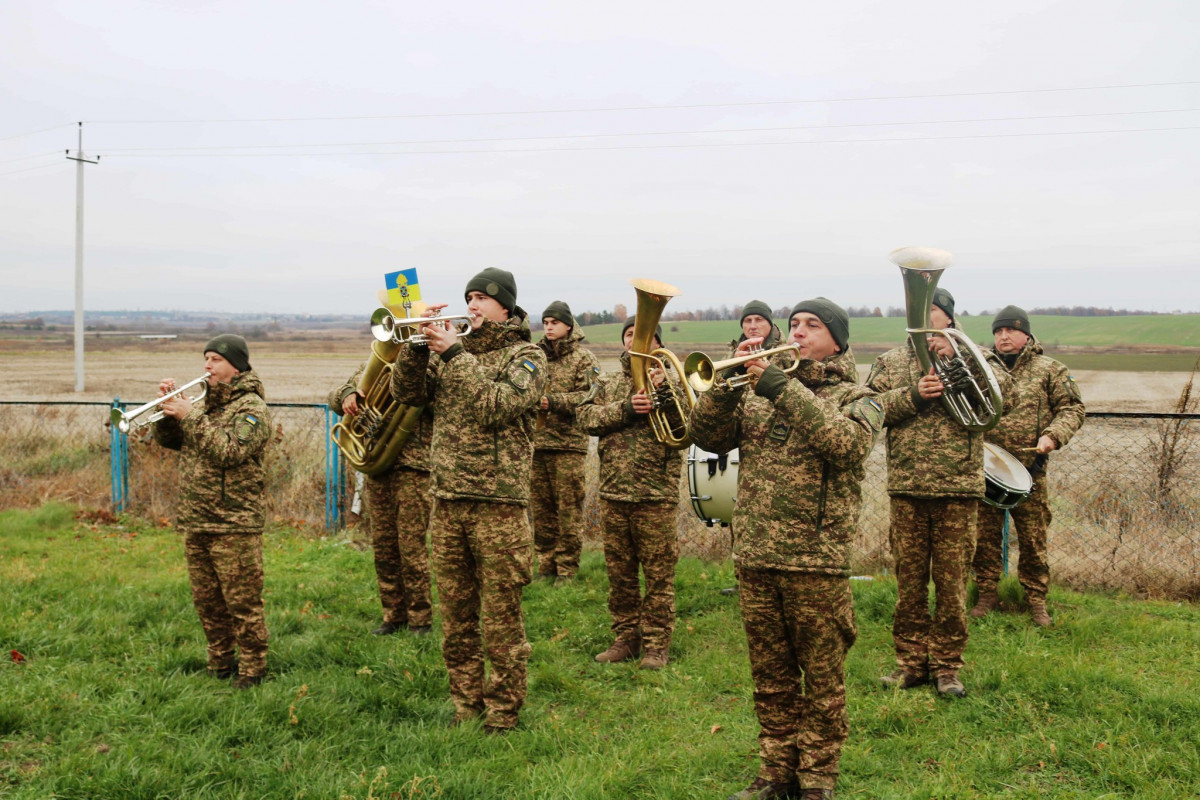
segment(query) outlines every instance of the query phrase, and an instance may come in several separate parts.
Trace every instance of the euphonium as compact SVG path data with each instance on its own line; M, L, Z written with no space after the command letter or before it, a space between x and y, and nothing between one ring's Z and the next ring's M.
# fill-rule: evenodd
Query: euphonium
M716 377L722 372L728 369L740 366L752 360L769 358L774 355L789 352L793 354L793 361L786 367L781 370L786 373L793 373L800 363L799 346L795 344L787 344L764 350L761 347L741 356L715 361L702 352L695 352L688 356L683 367L685 379L692 389L698 393L706 392L718 382L722 382L730 387L738 387L755 383L757 379L749 372L726 378Z
M904 247L893 251L888 258L902 270L906 298L907 330L924 375L932 368L944 387L942 403L952 417L969 430L983 432L997 426L1002 413L1002 398L998 383L984 355L971 339L955 327L941 330L931 328L931 306L938 281L943 271L952 264L953 256L948 251L927 247ZM944 336L955 351L952 357L932 356L926 338L929 334Z
M691 407L695 405L696 397L690 386L682 381L683 370L676 356L665 348L653 349L653 341L660 317L668 301L679 293L678 289L666 283L645 279L631 279L637 295L637 307L633 337L629 346L631 379L635 392L642 391L652 400L654 406L648 416L652 431L658 441L674 449L682 449L690 445L687 423ZM679 376L684 393L682 398L671 381L668 366ZM650 376L653 369L661 369L667 377L656 387Z
M392 398L390 386L396 358L401 345L392 341L372 343L372 351L356 390L362 399L359 405L359 413L346 416L331 429L330 436L354 469L369 476L375 476L390 467L411 433L416 429L423 407L398 403Z

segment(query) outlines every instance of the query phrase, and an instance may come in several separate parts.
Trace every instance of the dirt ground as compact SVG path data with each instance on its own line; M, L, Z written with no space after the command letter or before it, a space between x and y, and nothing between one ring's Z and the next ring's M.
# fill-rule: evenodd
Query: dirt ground
M180 384L199 376L203 372L202 345L192 341L132 340L106 341L85 352L85 393L74 393L74 355L69 344L55 343L40 346L0 344L0 401L86 401L109 402L116 396L128 402L144 402L155 396L159 380L170 375ZM368 352L369 343L359 334L332 332L308 341L251 342L251 362L265 384L270 402L323 403L329 390L349 377ZM1090 411L1119 412L1158 412L1171 410L1189 376L1176 371L1140 373L1097 371L1080 371L1074 374ZM600 358L604 370L616 369L616 359L610 356ZM723 346L715 344L705 352L723 353ZM865 378L866 367L859 367Z

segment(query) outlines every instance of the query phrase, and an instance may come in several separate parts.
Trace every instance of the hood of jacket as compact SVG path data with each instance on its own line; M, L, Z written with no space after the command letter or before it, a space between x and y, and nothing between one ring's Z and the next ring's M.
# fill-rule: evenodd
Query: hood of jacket
M522 342L531 342L531 333L526 312L521 307L517 306L507 320L500 322L484 319L479 327L460 340L467 353L476 354L488 352Z
M547 361L556 361L567 356L579 347L585 336L578 326L573 326L565 338L558 340L550 340L544 336L536 345L546 354Z

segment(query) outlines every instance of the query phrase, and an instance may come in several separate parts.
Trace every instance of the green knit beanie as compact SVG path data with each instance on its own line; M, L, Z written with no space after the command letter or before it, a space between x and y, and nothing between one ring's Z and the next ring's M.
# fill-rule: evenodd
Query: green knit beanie
M820 319L829 330L840 351L845 352L848 344L849 330L849 317L847 312L840 306L824 297L820 297L802 301L793 306L788 323L797 313L804 312L812 313Z
M954 315L955 301L953 296L948 290L939 287L934 293L932 300L932 304L938 307L949 316L952 322L954 319Z
M203 353L214 352L223 357L239 372L246 372L251 369L247 344L244 338L235 334L222 334L213 338L205 345Z
M1021 308L1010 304L997 313L992 323L992 330L993 334L1001 328L1006 327L1020 331L1026 334L1031 334L1030 322L1027 313Z
M741 315L740 322L744 322L745 318L750 315L755 314L761 316L770 322L773 322L772 317L772 310L768 304L759 300L752 300L743 307Z
M551 318L559 321L572 328L575 326L575 320L568 304L563 301L557 300L550 303L542 314L542 321L546 318Z
M622 332L622 341L624 338L625 331L633 327L636 321L636 316L629 316L623 325ZM661 324L656 327L655 337L656 336L661 347L663 343Z
M516 306L517 288L515 279L511 272L496 268L486 268L469 280L464 291L464 296L473 291L483 292L497 301L511 314Z

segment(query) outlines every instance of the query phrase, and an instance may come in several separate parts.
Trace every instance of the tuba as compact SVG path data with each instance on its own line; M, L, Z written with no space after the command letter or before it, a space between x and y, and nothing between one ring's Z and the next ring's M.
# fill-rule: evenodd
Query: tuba
M362 397L358 414L345 416L331 428L330 437L354 469L369 476L378 475L390 467L409 437L418 425L424 406L411 406L399 403L392 397L390 385L401 343L390 340L372 342L371 353L355 391Z
M691 407L696 403L695 393L683 378L684 372L676 356L665 348L652 349L655 331L662 313L670 298L679 294L678 288L662 282L645 279L631 279L637 295L637 306L633 337L629 347L631 379L635 392L644 391L654 405L648 416L652 431L657 441L674 449L682 449L689 446L690 440L687 429L687 422ZM658 387L654 386L650 374L653 369L661 369L668 377ZM684 394L680 395L670 380L668 365L681 380Z
M904 282L907 318L907 331L924 375L932 368L945 387L941 399L948 413L964 427L972 431L983 432L993 428L999 423L1002 412L1002 398L998 383L983 353L968 336L956 328L941 330L931 328L930 311L939 278L944 270L952 264L953 256L948 251L927 247L903 247L889 253L889 259L901 269ZM944 336L953 348L955 355L948 357L931 355L926 337L930 335Z

